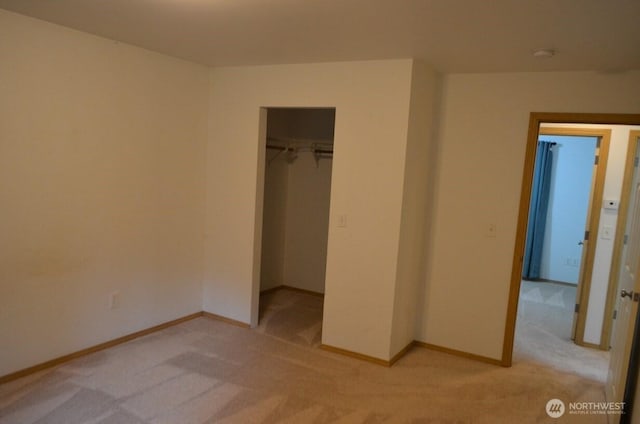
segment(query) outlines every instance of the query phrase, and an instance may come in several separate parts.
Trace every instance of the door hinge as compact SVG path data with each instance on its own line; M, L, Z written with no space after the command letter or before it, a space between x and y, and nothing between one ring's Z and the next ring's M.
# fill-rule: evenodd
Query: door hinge
M624 237L623 244L626 245L628 241L628 234L625 234Z
M614 310L613 313L613 318L612 318L613 320L617 319L617 310Z
M590 231L586 230L584 236L584 241L588 241L589 239L589 232Z
M597 155L595 156L594 165L598 165L599 161L599 155Z
M574 312L577 313L579 313L580 309L580 304L575 304Z
M640 163L640 157L635 157L634 160L634 167L638 167L639 161Z

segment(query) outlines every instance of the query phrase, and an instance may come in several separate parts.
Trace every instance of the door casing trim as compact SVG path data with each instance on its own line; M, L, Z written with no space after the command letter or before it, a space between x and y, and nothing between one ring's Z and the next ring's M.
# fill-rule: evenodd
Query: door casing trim
M523 171L515 242L512 260L512 268L503 342L502 365L509 368L512 364L516 321L522 269L522 264L528 220L528 215L538 135L539 129L542 123L594 124L615 125L640 125L640 114L579 113L530 112L530 115Z

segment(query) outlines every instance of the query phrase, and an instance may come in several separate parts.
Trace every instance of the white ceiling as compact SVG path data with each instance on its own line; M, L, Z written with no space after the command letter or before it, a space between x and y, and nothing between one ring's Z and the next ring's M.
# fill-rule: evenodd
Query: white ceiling
M466 72L588 70L615 72L640 68L640 0L0 0L0 8L6 9L170 55L213 66L295 63L402 58L414 57L424 60L442 72ZM532 58L531 51L537 48L554 48L558 54L550 59Z

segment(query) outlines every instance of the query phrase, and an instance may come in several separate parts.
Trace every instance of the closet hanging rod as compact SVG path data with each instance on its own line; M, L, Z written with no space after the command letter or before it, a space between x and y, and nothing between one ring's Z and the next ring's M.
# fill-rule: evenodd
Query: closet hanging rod
M266 148L268 149L272 149L284 151L285 150L289 150L292 148L284 146L280 146L268 145L267 143Z
M266 147L268 149L280 150L281 151L294 150L294 148L289 146L281 146L271 145L267 144ZM333 150L326 149L322 149L310 147L303 147L303 149L307 149L306 148L310 149L310 151L319 153L328 154L333 154Z

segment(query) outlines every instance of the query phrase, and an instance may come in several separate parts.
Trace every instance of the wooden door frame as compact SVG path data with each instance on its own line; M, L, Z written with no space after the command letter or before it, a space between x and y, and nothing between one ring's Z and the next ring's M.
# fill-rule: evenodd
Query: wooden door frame
M542 123L593 124L616 125L640 125L640 114L570 113L530 112L530 114L522 181L514 251L512 261L512 270L506 318L502 357L501 362L503 366L510 367L512 363L517 313L522 271L522 265L528 221L528 216L539 129Z
M540 126L537 136L544 135L577 136L588 137L596 137L598 141L596 149L599 158L596 170L591 175L589 202L587 207L586 226L589 232L589 240L586 241L586 245L581 258L580 273L576 296L576 302L580 307L575 325L575 343L584 346L599 348L599 346L584 341L584 335L588 308L595 255L596 251L601 210L611 134L611 129L599 128L559 127L544 127ZM568 125L576 125L572 123Z

